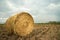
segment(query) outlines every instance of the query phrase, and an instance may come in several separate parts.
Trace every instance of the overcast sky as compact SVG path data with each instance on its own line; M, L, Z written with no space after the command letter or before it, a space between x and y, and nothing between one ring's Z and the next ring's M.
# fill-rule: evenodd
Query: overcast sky
M6 22L7 18L8 18L12 15L16 14L18 12L26 11L30 13L33 17L35 22L39 22L39 23L43 22L54 21L60 21L60 0L0 0L0 22L2 23Z

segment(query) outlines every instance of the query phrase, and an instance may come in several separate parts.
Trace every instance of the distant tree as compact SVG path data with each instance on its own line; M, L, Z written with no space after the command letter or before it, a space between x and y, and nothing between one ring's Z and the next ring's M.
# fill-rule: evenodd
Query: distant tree
M55 21L50 21L47 23L60 23L60 20L59 22Z

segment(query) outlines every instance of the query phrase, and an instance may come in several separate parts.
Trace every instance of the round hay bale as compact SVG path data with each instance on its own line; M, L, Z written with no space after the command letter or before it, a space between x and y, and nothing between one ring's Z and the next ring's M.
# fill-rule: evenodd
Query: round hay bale
M16 35L17 34L21 36L25 36L31 33L33 29L34 25L34 21L32 17L29 13L25 12L21 12L20 14L15 14L17 15L12 16L9 18L8 19L5 24L5 27L8 33L11 34L13 31Z
M10 16L12 17L8 18L5 24L6 32L7 30L8 34L11 34L13 31L14 21L17 15L13 15L15 16Z
M32 32L34 25L34 21L32 17L29 13L25 12L20 12L22 13L18 14L15 20L14 25L14 32L19 35L22 36L26 36Z

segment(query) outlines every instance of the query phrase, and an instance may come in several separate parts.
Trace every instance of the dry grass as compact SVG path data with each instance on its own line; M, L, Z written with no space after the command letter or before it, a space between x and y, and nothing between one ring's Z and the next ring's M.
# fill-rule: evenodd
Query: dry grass
M60 24L35 24L33 32L31 32L28 36L24 37L20 37L20 36L14 34L8 35L6 33L4 29L4 25L1 25L0 28L0 40L60 40Z

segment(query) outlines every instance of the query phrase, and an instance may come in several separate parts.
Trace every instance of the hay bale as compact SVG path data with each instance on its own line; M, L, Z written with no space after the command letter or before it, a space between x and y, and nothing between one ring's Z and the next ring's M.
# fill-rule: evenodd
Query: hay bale
M10 33L14 32L14 33L19 35L20 36L25 36L31 33L33 29L34 25L34 21L32 17L29 13L25 12L22 12L18 14L10 17L6 22L6 28L8 33Z
M14 21L17 15L13 15L15 16L10 16L12 17L8 18L5 24L5 28L8 34L11 34L13 31Z
M14 32L19 35L21 36L25 36L31 33L33 29L34 25L34 21L32 17L29 13L25 12L21 12L21 13L17 15L16 19L14 25L15 23L14 28Z

